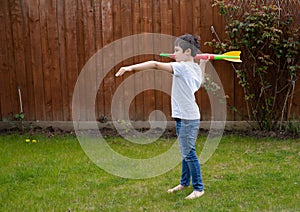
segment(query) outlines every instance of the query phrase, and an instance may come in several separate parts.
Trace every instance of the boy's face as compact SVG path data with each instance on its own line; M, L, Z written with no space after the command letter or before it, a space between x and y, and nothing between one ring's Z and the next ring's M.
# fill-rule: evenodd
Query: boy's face
M187 61L189 61L191 58L191 53L190 49L185 50L185 52L183 52L183 49L179 46L175 46L174 49L174 53L176 62Z

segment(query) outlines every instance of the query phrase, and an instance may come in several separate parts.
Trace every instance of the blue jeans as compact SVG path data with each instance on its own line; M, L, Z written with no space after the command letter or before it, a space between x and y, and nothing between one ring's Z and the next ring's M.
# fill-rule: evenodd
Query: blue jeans
M190 186L190 178L192 178L192 183L194 191L201 191L205 189L203 184L200 165L195 149L195 145L198 133L199 128L200 120L190 120L176 119L176 130L181 153L182 157L182 173L181 177L180 184L184 186Z

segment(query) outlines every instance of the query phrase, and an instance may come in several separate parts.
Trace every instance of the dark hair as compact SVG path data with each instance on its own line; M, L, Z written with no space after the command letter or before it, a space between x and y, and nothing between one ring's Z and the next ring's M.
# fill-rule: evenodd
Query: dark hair
M196 37L190 34L186 34L182 35L175 40L175 46L178 46L182 48L184 53L189 47L191 50L191 56L195 56L198 52L200 48L200 45L198 41L199 39L199 37Z

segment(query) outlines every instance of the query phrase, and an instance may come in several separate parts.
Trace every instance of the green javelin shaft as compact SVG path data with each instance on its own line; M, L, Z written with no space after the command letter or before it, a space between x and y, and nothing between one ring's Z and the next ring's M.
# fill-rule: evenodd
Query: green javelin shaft
M230 59L240 59L240 56L228 55L218 55L214 54L214 60Z
M172 54L165 53L161 53L160 56L165 57L172 57Z

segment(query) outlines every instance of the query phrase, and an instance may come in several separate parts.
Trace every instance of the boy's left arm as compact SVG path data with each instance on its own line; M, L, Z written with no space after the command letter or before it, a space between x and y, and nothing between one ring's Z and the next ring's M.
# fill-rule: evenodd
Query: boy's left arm
M115 76L118 77L122 75L126 72L135 71L140 71L150 69L158 69L170 72L174 71L173 70L171 64L172 63L166 63L154 61L149 61L145 62L129 66L123 67L121 67L117 73L116 72Z

